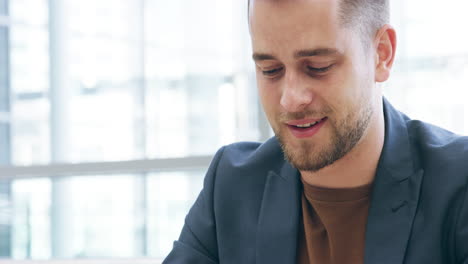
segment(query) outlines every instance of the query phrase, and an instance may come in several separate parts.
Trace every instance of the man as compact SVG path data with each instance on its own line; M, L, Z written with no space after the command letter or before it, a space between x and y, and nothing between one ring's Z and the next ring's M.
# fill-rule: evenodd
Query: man
M383 97L379 84L389 78L396 51L396 32L389 24L389 0L252 0L249 6L249 21L259 94L266 114L276 136L263 144L239 143L224 147L216 154L206 176L203 190L188 215L180 237L164 263L322 263L344 264L365 263L387 264L406 263L468 263L468 204L466 192L468 177L468 139L430 125L410 119L393 108Z

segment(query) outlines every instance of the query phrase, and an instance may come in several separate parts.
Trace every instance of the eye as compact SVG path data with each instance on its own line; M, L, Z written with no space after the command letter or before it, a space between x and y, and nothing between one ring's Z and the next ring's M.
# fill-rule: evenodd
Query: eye
M318 68L310 67L312 66L307 66L307 69L312 72L314 73L318 73L319 74L324 73L330 70L334 65L332 64L326 67Z
M283 70L283 67L279 67L279 68L272 69L270 70L266 70L262 71L262 74L266 76L270 76L270 77L275 75L279 73Z

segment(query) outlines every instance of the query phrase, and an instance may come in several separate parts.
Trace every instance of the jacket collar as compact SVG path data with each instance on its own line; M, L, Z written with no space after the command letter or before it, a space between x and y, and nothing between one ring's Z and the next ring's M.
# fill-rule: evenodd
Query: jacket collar
M417 157L413 154L412 147L406 123L409 119L395 109L385 98L384 100L385 128L385 142L379 162L371 196L368 220L366 230L365 259L364 263L369 264L377 263L382 264L394 264L403 262L419 198L419 192L424 171L418 167Z
M393 108L387 100L383 99L385 122L385 141L373 186L366 230L365 263L394 264L403 262L404 257L419 197L419 192L423 171L415 166L416 162L412 157L411 144L406 125L408 118ZM256 257L257 263L296 263L297 242L300 220L302 215L300 198L302 190L299 171L283 160L271 162L281 162L282 166L273 165L276 169L269 171L265 185L258 223L257 236L257 248ZM273 137L268 144L276 144L275 148L280 149L278 141Z
M301 205L300 201L301 189L299 174L298 170L291 166L287 161L271 161L274 162L279 162L283 165L276 167L276 163L271 165L277 168L269 171L266 180L258 222L256 248L256 263L296 263L297 236L299 228L301 212ZM276 139L269 143L277 144L277 148L280 148L279 144Z

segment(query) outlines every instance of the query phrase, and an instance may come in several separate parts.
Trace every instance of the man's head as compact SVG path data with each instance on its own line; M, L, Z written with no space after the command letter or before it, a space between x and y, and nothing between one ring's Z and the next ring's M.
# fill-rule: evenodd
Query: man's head
M249 20L260 98L270 123L282 146L288 160L299 169L303 171L317 171L339 160L372 134L378 119L383 117L375 113L381 113L381 92L375 83L385 81L388 77L393 62L396 43L394 30L386 24L388 20L388 0L249 0Z

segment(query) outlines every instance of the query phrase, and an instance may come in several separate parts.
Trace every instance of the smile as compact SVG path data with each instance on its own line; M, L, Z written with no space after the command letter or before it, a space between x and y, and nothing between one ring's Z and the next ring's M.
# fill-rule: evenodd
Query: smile
M287 126L292 134L297 138L306 138L314 136L326 122L328 117L324 117L326 118L311 120L298 120L287 122Z
M296 125L296 127L301 128L308 128L317 124L322 121L320 120L321 121L316 121L312 123L304 124L300 125Z

